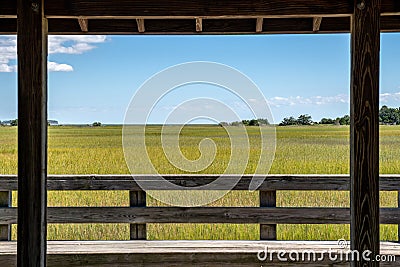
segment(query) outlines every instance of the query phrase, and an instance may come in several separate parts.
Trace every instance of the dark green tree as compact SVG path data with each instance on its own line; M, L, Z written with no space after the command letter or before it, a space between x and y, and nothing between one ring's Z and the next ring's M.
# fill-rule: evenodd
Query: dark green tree
M283 121L278 125L282 126L297 125L297 121L294 117L290 116L292 117L287 117L283 119Z
M304 115L300 115L297 120L297 124L302 125L309 125L313 124L313 122L311 118L312 118L311 116L307 114L302 114Z
M334 124L335 122L336 121L330 118L322 118L320 122L320 124Z

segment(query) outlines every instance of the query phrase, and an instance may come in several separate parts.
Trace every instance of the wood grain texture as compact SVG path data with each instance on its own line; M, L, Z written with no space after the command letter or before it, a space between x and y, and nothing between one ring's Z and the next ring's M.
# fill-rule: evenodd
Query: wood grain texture
M239 16L251 16L255 18L265 16L315 15L323 14L328 15L345 14L350 15L353 10L353 6L349 1L343 0L334 1L324 0L313 1L311 5L308 0L292 0L288 1L274 0L264 1L260 0L250 1L237 1L221 0L217 2L213 1L185 0L138 0L134 1L126 0L118 0L117 2L108 0L89 1L79 0L46 1L46 16L53 17L78 16L108 16L112 17L125 16L132 16L141 17L148 16L171 17L216 17Z
M131 175L49 175L47 181L47 186L48 190L124 190L139 191L143 189L135 182L136 178L146 182L152 190L165 190L152 175L136 175L134 179ZM266 178L258 190L299 190L303 191L318 190L323 190L327 191L332 190L348 191L350 188L350 179L348 175L297 175L266 175ZM163 177L170 182L196 190L196 187L208 184L216 179L219 175L164 175ZM385 191L398 191L400 186L400 175L380 175L380 190ZM0 191L17 190L18 184L16 175L0 175ZM222 190L227 190L232 183L230 179L237 179L238 175L229 175L219 178L216 188ZM248 190L252 176L243 175L233 190Z
M346 224L350 223L350 209L346 208L292 208L242 207L195 207L191 208L181 207L136 207L132 208L128 207L48 207L48 223L135 223L139 224L150 223L217 223L250 224ZM399 224L400 220L400 209L396 208L382 208L380 218L382 224ZM17 208L0 208L0 224L7 224L16 223L17 219Z
M6 207L6 208L11 206L11 204L12 192L8 191L0 191L0 207L2 208ZM9 224L0 224L0 241L4 241L11 240L11 225Z
M133 240L147 240L146 224L131 224L130 227L130 239ZM146 192L142 191L131 191L129 192L130 202L130 207L146 207Z
M257 18L256 21L256 33L261 33L263 30L263 18Z
M195 20L196 28L196 32L201 32L203 31L202 27L203 29L202 24L202 18L196 18Z
M145 20L143 19L136 19L137 27L139 33L144 33L145 31Z
M260 203L260 207L276 207L276 191L260 191L259 193ZM263 240L276 240L277 238L276 228L276 224L260 224L260 239Z
M49 19L49 34L69 34L80 35L89 33L96 34L114 34L135 35L139 34L154 35L162 35L175 34L184 35L207 34L215 35L220 34L255 34L254 29L254 19L236 19L227 23L225 19L215 19L211 20L210 26L206 32L203 28L201 32L197 31L192 19L146 19L146 25L149 20L152 27L146 26L146 30L143 34L138 31L135 18L127 19L90 19L90 28L87 33L82 31L76 18L68 19ZM263 18L263 31L258 34L281 34L279 33L292 34L313 33L313 18ZM350 17L324 17L323 22L320 26L318 33L350 33ZM400 16L396 15L390 16L381 16L381 32L400 32ZM0 34L16 34L17 30L17 22L16 18L0 18Z
M258 15L273 16L294 16L323 15L335 15L340 14L351 15L353 12L353 6L351 1L342 0L338 1L313 1L299 0L281 1L277 0L273 1L260 1L262 0L248 2L242 1L233 2L228 0L216 2L198 1L195 0L189 1L180 0L176 1L158 1L154 0L150 1L136 1L122 0L114 1L108 0L96 1L96 2L80 0L61 0L59 1L47 1L46 10L46 15L52 15L60 17L70 17L72 16L76 18L84 13L89 14L101 14L100 16L112 15L117 16L137 14L141 14L144 16L186 16L193 14L201 13L216 16L234 16L239 14L242 16L254 16ZM2 0L0 3L0 17L16 17L17 11L15 0ZM381 12L385 15L400 14L400 6L397 0L382 0L382 5ZM95 2L99 3L98 7Z
M47 234L46 216L47 196L46 187L47 165L47 21L44 17L44 0L35 2L23 0L18 0L18 36L17 40L18 60L18 171L19 175L18 188L18 228L17 232L18 246L18 266L43 267L46 262L46 238Z
M363 251L370 250L373 256L379 254L380 231L379 224L379 67L380 61L379 57L380 51L380 10L381 0L364 0L356 1L351 26L351 90L350 112L351 116L350 137L350 164L351 186L351 246L353 250ZM352 262L352 266L379 266L379 262L370 262L363 260Z
M79 25L82 32L88 32L89 30L88 23L88 19L84 17L79 17L78 20Z
M320 28L320 26L322 22L322 17L314 17L313 20L313 32L318 32Z
M236 267L249 266L253 267L268 266L336 266L346 266L350 264L345 260L341 260L338 251L337 241L220 241L214 240L212 241L48 241L48 266L85 266L108 267L121 266L125 267L136 266L155 266L159 267L182 266L215 266ZM267 247L269 252L281 250L293 251L314 251L319 255L324 252L324 259L320 261L308 261L302 262L278 261L276 254L272 256L273 262L257 260L257 253ZM0 266L15 267L16 242L0 242ZM400 244L382 241L380 253L386 255L394 255L398 263L400 259ZM326 251L332 250L333 255L337 255L336 260L330 261ZM396 262L385 262L381 266L395 266Z

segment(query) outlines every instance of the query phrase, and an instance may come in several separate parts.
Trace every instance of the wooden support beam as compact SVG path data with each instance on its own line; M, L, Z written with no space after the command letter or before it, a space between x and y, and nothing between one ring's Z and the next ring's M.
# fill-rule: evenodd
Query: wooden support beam
M319 31L322 20L322 17L314 17L313 20L313 32L317 32Z
M81 29L82 32L88 32L89 28L88 27L88 19L87 19L83 17L79 17L78 19L79 25Z
M263 30L263 18L257 18L256 21L256 33L261 33Z
M146 240L147 238L146 224L131 224L130 227L130 239L133 240ZM129 192L130 202L130 207L146 207L146 192L144 191L131 191Z
M10 241L11 239L11 224L2 224L4 225L0 225L0 241ZM11 206L11 202L12 192L10 191L0 191L0 207L4 208L5 207L9 207Z
M139 33L143 33L145 32L145 28L144 19L136 19L137 26L138 30Z
M31 1L17 0L18 26L17 50L18 54L18 229L17 233L18 245L18 266L41 267L46 266L47 208L46 210L47 198L46 186L47 170L47 50L47 20L44 16L44 0Z
M353 11L353 6L351 1L345 0L314 0L311 4L309 0L293 0L289 1L275 0L263 1L265 0L241 1L219 0L218 2L212 1L184 0L171 0L167 1L151 0L137 0L133 1L121 0L116 4L115 1L105 0L97 1L75 0L46 1L46 16L53 17L81 16L94 17L119 17L123 16L140 17L153 16L151 17L187 18L191 17L192 19L196 17L208 18L229 17L246 17L251 18L275 16L308 16L312 17L318 15L350 15Z
M277 240L276 224L260 224L260 239L263 240ZM260 197L259 195L260 201L260 207L276 207L276 191L260 191Z
M203 30L202 22L202 18L196 18L196 32L202 32Z
M371 251L371 258L379 254L379 180L379 86L380 44L380 10L381 0L360 0L355 2L354 12L351 24L351 74L350 111L351 115L350 138L350 145L351 207L351 248L360 252L367 250ZM352 266L379 266L379 262L370 262L363 260L352 262Z

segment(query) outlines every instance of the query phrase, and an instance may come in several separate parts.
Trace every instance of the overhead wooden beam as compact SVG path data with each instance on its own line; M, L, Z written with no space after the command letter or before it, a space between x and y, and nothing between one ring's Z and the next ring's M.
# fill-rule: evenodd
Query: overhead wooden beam
M81 29L82 32L87 32L89 31L88 24L88 19L87 19L83 17L79 17L78 19L79 25Z
M190 0L172 0L167 1L149 0L138 0L134 1L126 0L118 0L118 4L111 0L88 1L82 0L59 0L55 1L46 1L45 14L47 18L53 17L64 18L77 18L80 16L85 16L89 18L124 17L131 19L138 17L149 18L159 18L163 17L174 18L190 18L201 17L205 18L232 17L242 17L253 18L262 17L266 18L275 17L311 17L320 16L327 17L332 16L353 15L353 10L352 1L344 0L331 1L327 0L316 0L311 2L308 0L295 0L287 1L275 0L265 1L261 0L251 1L239 1L221 0L217 2ZM0 17L16 18L16 0L0 0ZM400 6L397 0L382 0L381 15L400 15Z
M313 20L313 32L317 32L319 31L322 20L322 17L314 17Z
M350 138L351 150L350 154L351 198L351 249L361 253L367 250L371 251L371 258L379 254L380 245L379 224L379 96L380 32L380 10L381 0L361 0L355 1L355 6L351 24L351 92L350 111L351 115ZM360 261L352 262L352 266L379 266L379 262L362 259Z
M144 19L136 19L137 26L138 30L139 33L143 33L145 32L145 28Z
M47 39L47 20L44 16L44 0L33 1L18 0L18 36L17 40L18 62L18 228L17 232L18 246L18 266L42 267L46 266L46 241L47 231L46 226L47 212L46 208L47 196L46 188L47 166Z
M196 18L196 32L202 32L203 30L202 22L202 18Z
M142 17L150 16L148 17L191 18L200 17L204 18L213 17L218 17L243 16L251 18L274 16L300 16L335 15L351 15L353 11L353 6L349 0L339 0L335 1L327 0L319 0L310 2L309 0L293 0L289 1L273 0L266 1L262 0L246 1L239 1L221 0L217 2L213 1L185 0L138 0L134 1L126 0L118 0L117 2L109 0L91 1L77 0L46 1L46 16L50 17L93 16L102 16L119 17L123 16Z
M261 33L263 30L263 18L257 18L256 21L256 31L257 33Z

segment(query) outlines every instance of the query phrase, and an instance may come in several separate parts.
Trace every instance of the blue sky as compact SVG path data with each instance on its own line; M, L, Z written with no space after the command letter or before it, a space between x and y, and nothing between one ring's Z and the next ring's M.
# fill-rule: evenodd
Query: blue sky
M95 121L106 123L122 123L131 98L138 89L148 78L164 69L177 64L194 61L210 61L225 64L237 69L254 81L267 99L276 122L282 121L283 117L310 114L315 121L325 117L336 117L349 113L350 43L350 34L333 35L276 35L230 36L55 36L49 37L49 119L55 119L62 123L91 123ZM381 105L400 107L400 34L383 34L381 40ZM16 40L14 36L0 36L0 120L15 118L17 109L16 68ZM161 123L167 112L186 99L200 97L210 97L224 101L234 109L237 101L228 92L209 86L200 85L183 87L166 97L155 107L151 123ZM242 112L241 116L246 117L247 112Z

